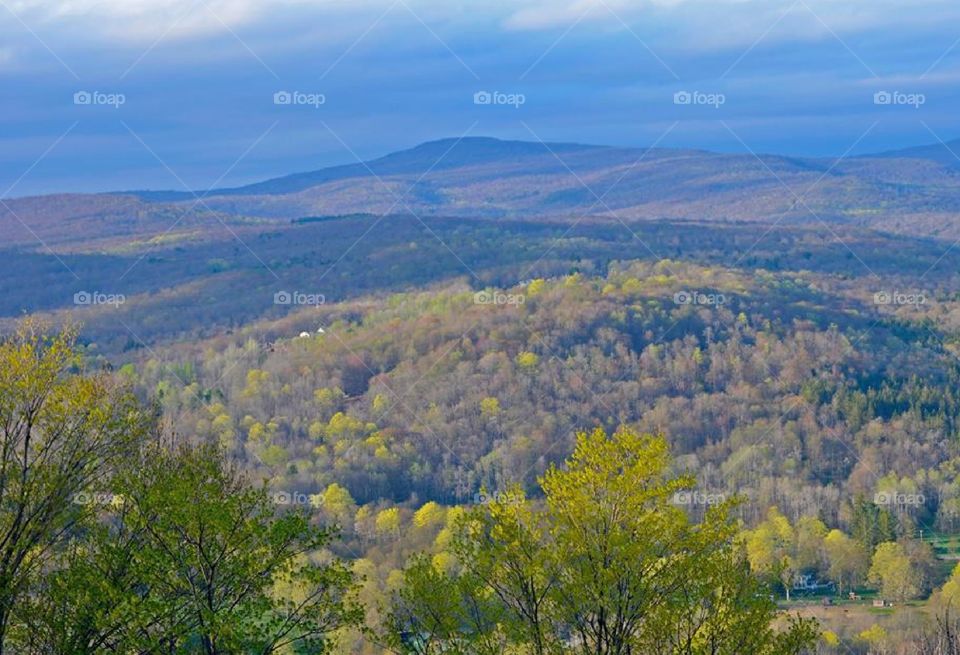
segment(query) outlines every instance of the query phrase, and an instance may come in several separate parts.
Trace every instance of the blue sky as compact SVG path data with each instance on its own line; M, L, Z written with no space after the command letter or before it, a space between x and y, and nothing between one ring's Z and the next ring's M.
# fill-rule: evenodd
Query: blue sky
M955 1L765 0L516 0L512 1L352 0L0 0L0 192L6 196L66 191L225 186L377 156L425 141L462 134L636 146L658 145L808 155L869 152L960 137L955 118L960 101L960 4ZM475 93L500 92L492 104L474 104ZM277 92L300 93L292 104L274 104Z

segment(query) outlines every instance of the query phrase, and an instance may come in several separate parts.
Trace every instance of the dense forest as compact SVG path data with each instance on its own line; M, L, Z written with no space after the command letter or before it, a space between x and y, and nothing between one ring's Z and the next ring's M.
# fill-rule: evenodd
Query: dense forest
M413 557L381 604L369 596L362 558L349 565L331 549L337 528L316 525L309 507L291 507L263 484L255 484L216 444L179 442L162 434L155 414L108 374L85 374L71 334L49 336L34 322L0 345L0 422L3 439L0 473L0 651L16 653L326 653L358 640L400 653L584 652L801 653L819 639L815 620L796 617L778 628L775 604L749 569L727 506L714 508L697 524L671 502L673 494L693 487L693 478L670 474L667 441L622 428L610 437L601 430L578 436L578 446L564 469L552 468L541 478L544 502L527 502L518 486L514 498L471 511L424 505L415 516L416 527L430 529L445 521L450 542L434 557ZM400 531L396 509L375 518L379 533ZM329 490L324 496L328 510L335 499ZM379 621L366 622L377 610L384 613Z
M606 654L636 652L687 654L883 652L945 653L958 645L950 607L960 600L960 566L944 583L932 548L909 534L914 521L944 512L912 503L928 487L888 477L871 502L839 485L836 515L797 503L757 514L757 504L790 498L710 491L689 470L690 445L664 432L642 432L621 416L619 426L575 432L568 456L558 455L527 484L522 474L494 489L483 479L473 499L448 504L422 498L429 490L410 478L405 501L371 500L328 477L350 482L349 467L393 458L401 442L384 429L339 410L311 437L312 455L295 456L280 444L280 427L251 423L244 438L216 417L186 438L168 417L171 394L161 383L154 404L137 399L131 369L115 374L90 368L71 328L59 335L30 320L0 344L0 421L4 443L0 470L0 650L13 653L322 653L326 652ZM943 582L931 602L938 615L891 636L879 623L850 635L775 600L811 572L830 580L830 593L873 588L894 604L927 595ZM563 293L584 294L594 285L573 276L553 283L534 279L512 309L563 300ZM479 419L495 423L508 412L495 396L482 397ZM544 359L527 349L507 360L532 376ZM642 270L629 266L599 289L610 295ZM311 402L348 403L350 396L322 389ZM844 354L840 335L822 341L823 356ZM270 382L263 369L250 369L244 389ZM779 477L772 470L757 489L777 488L793 465ZM886 420L865 402L868 423ZM946 410L917 420L946 421ZM309 462L331 461L330 474ZM731 324L746 325L741 311ZM345 326L332 323L323 335Z
M82 359L154 407L160 431L173 441L212 446L250 480L264 480L266 497L282 512L306 511L315 526L336 526L338 537L322 544L358 578L366 628L344 626L337 648L378 653L391 624L399 634L398 611L413 622L422 593L404 596L404 584L462 590L474 574L457 567L458 532L465 514L525 507L538 516L550 499L542 483L575 452L579 434L601 430L612 436L622 427L663 440L673 456L663 464L676 479L695 477L696 485L674 489L667 505L699 525L721 510L749 576L794 610L811 583L837 596L875 594L886 602L910 604L929 597L931 611L951 605L951 551L929 537L956 533L960 516L960 489L956 482L958 419L955 295L952 277L909 275L937 259L928 251L904 267L910 251L875 245L869 263L887 274L881 286L838 247L817 247L798 231L768 270L722 264L734 255L701 251L685 259L553 262L563 273L485 288L468 279L440 279L414 292L366 295L287 309L286 316L262 318L208 338L114 351L100 322L131 308L101 308L78 342ZM915 638L923 622L841 621L825 616L819 648L867 649ZM487 619L467 613L418 631L429 635ZM479 624L470 630L496 653L508 635L484 633ZM573 639L570 625L550 638ZM451 648L448 639L418 649Z
M304 310L283 321L289 337L266 342L243 336L173 349L120 369L144 394L156 398L174 431L212 438L289 492L317 493L336 481L358 502L425 500L454 502L519 482L529 490L548 466L572 452L572 435L580 429L629 423L669 439L683 470L696 471L704 491L746 494L751 500L739 512L753 524L774 504L792 519L815 513L832 525L848 524L852 499L884 493L924 495L925 502L889 506L905 535L920 526L954 530L958 497L950 473L956 453L959 367L948 339L929 327L938 315L949 315L953 301L932 296L924 306L889 307L838 282L833 288L814 276L758 274L665 261L613 264L605 277L576 274L502 290L474 291L456 286L391 296L378 304L361 301Z

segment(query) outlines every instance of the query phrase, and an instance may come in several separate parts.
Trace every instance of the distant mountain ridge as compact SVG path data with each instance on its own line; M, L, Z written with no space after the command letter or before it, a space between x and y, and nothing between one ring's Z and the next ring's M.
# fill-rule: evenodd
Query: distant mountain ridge
M909 159L922 159L936 161L956 169L960 170L960 139L955 139L947 142L930 144L886 151L863 156L867 157Z
M394 152L366 162L338 165L310 171L286 175L239 187L222 188L213 190L210 195L247 195L295 193L320 184L346 178L368 176L372 172L379 176L414 172L419 168L421 172L433 167L439 171L477 163L501 161L505 156L526 156L543 154L547 147L556 152L602 149L608 147L565 143L543 144L521 141L509 141L488 137L463 137L459 138L447 138L426 142L412 148ZM156 200L181 200L193 197L192 193L173 191L135 191L130 193L145 199Z
M949 239L960 237L960 141L887 152L838 159L664 148L631 148L580 144L507 141L486 137L435 140L374 159L288 175L240 187L217 189L205 193L200 204L190 192L162 191L60 195L9 200L0 210L0 225L12 245L69 243L87 249L119 238L143 240L202 234L228 221L290 223L306 217L401 214L462 218L621 222L660 220L778 223L848 224L895 233Z
M531 158L553 153L562 154L590 151L608 153L632 151L649 156L655 152L697 153L707 156L724 157L723 153L694 149L662 148L623 148L614 146L559 142L533 142L481 136L468 137L438 139L363 162L336 165L303 172L289 174L238 187L217 188L209 191L208 195L267 195L295 193L323 183L354 177L377 176L423 172L429 169L444 170L486 163L502 163L513 158ZM922 159L935 161L960 169L960 138L944 144L938 143L858 155L849 159ZM118 192L118 195L133 195L150 201L177 201L194 197L194 193L171 190ZM830 162L832 157L814 158L768 155L798 162ZM811 166L822 169L826 166Z

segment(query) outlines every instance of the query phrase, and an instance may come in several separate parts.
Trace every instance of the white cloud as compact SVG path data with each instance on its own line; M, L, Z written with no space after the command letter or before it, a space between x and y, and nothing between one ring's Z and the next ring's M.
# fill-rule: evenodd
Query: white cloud
M610 17L608 7L616 9L612 1L608 3L603 0L575 0L574 2L540 3L534 3L515 12L506 17L503 24L507 29L522 30L535 30L569 26L580 20L594 19L602 13L606 19ZM614 4L618 6L626 4L620 0Z
M909 3L898 0L527 0L521 8L510 11L503 19L503 26L509 30L565 30L579 20L582 24L600 23L623 28L622 21L638 32L652 35L652 40L663 42L672 38L672 43L665 44L679 50L698 50L751 45L762 37L766 41L796 41L844 35L877 28L903 28L942 25L947 19L960 17L960 6L953 0L919 0Z
M921 26L941 26L960 17L960 4L953 0L819 0L403 0L428 24L466 33L497 23L506 31L564 31L579 20L576 30L602 29L626 29L621 20L658 50L703 51L750 46L762 38L765 43L804 41L845 35L872 29L907 30ZM202 37L258 26L274 20L287 21L303 32L326 34L335 39L342 35L340 18L350 15L363 28L391 5L393 0L5 0L6 5L33 27L69 30L71 36L148 43L164 34L166 39ZM407 13L399 4L393 10L399 17Z
M274 11L307 3L296 0L14 0L7 5L27 23L57 28L70 28L76 36L78 30L85 30L88 36L104 36L125 41L149 40L164 35L170 38L200 36L219 33L259 21Z

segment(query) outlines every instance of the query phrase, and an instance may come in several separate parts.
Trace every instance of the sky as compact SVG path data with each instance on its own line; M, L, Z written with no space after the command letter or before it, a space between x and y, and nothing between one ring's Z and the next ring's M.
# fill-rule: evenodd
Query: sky
M0 197L65 192L234 186L286 174L375 157L431 140L465 135L630 146L691 147L732 152L769 152L799 156L847 156L960 138L955 114L960 101L960 4L954 0L327 0L0 0Z

